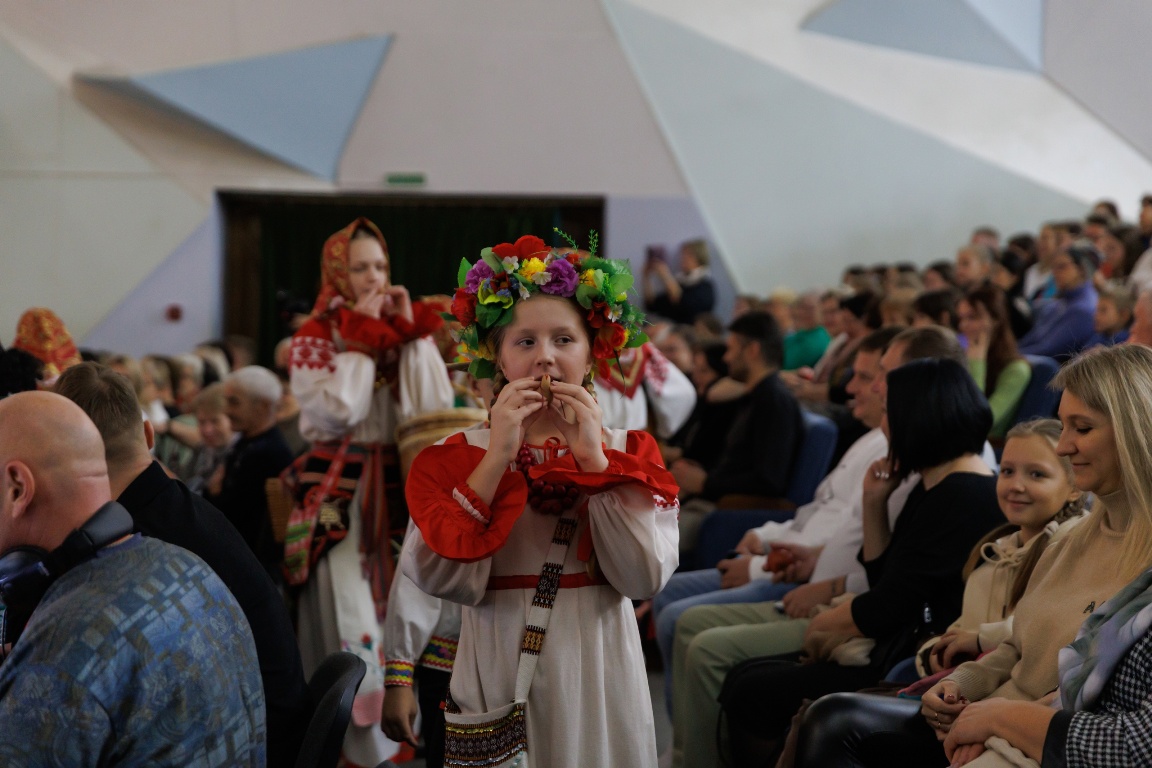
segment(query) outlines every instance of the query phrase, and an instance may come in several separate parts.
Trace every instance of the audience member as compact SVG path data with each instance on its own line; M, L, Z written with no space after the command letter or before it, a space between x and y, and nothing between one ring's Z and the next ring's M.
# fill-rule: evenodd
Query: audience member
M682 244L679 253L679 269L675 274L665 259L649 257L644 264L643 287L645 304L649 310L678 323L692 324L699 313L712 311L715 304L715 288L709 271L710 251L705 240L691 240ZM652 278L658 282L662 290L652 288Z
M236 600L207 565L191 553L158 540L132 535L133 521L126 511L112 500L101 435L79 407L57 394L25 391L0 402L0 573L0 587L6 607L4 644L14 641L0 670L0 764L16 766L184 766L195 765L264 766L266 759L264 702L252 634ZM128 392L129 414L140 424L135 397Z
M738 556L721 561L716 568L676 573L653 603L658 645L664 661L666 702L670 711L673 686L673 663L672 646L677 620L688 609L698 605L760 602L769 603L780 598L797 585L776 582L774 571L768 568L768 553L773 543L785 541L816 547L823 546L839 528L843 527L860 501L861 485L865 469L887 453L887 442L879 428L884 403L872 389L883 350L899 330L883 329L867 336L858 348L848 389L853 398L852 414L871 430L853 445L817 488L812 501L798 509L792 519L786 522L769 522L746 533L735 550Z
M679 370L686 375L690 375L693 368L693 351L696 346L696 335L694 329L687 325L674 325L669 327L657 338L653 338L653 343L665 358Z
M685 765L712 765L718 762L714 738L719 707L716 701L726 674L741 662L761 655L794 652L801 648L810 610L843 593L859 594L868 590L869 581L857 555L864 540L862 487L864 476L872 467L862 461L874 450L876 457L888 456L888 440L879 428L865 436L854 462L855 482L843 478L852 488L851 512L822 547L811 547L777 538L771 547L785 551L793 556L795 566L772 576L773 582L809 582L794 587L783 596L784 610L768 603L716 604L688 607L677 621L672 656L674 688L673 721L674 755L683 755ZM916 359L950 359L962 366L965 355L953 333L940 327L906 330L893 337L874 368L866 357L858 385L871 381L861 404L865 409L876 408L870 417L865 410L861 416L878 424L883 422L887 388L884 380L886 373ZM919 476L914 474L888 498L889 520L893 525ZM986 444L985 455L992 456Z
M734 765L759 765L774 749L803 701L836 691L854 690L879 680L895 662L912 655L920 630L941 631L959 615L963 594L962 567L976 541L1003 520L996 501L994 475L979 455L991 422L991 410L963 366L951 360L925 360L908 363L887 374L886 414L882 423L890 437L890 456L874 463L863 479L863 542L859 558L867 572L870 588L864 593L833 601L830 608L814 614L803 635L804 665L782 659L740 667L728 676L722 701L731 741ZM921 475L893 526L889 521L888 499L912 471Z
M972 232L970 238L970 244L975 245L981 245L996 251L1000 248L1000 233L996 228L986 225L975 228Z
M928 265L922 272L922 280L925 292L956 287L955 269L953 263L948 261L937 261Z
M13 348L7 349L0 348L0 399L19 392L28 391L35 391L39 386L43 372L44 364L37 358L25 351Z
M779 379L778 372L782 362L783 342L778 328L771 315L764 313L747 313L730 324L725 359L731 376L748 387L748 392L740 401L740 409L729 432L724 450L710 472L691 460L681 459L669 467L680 488L682 499L701 498L710 504L681 511L681 545L686 551L694 547L696 532L702 519L712 508L712 504L728 493L780 498L785 495L794 459L804 430L798 402Z
M236 436L226 412L227 406L224 384L218 382L202 389L193 401L192 410L197 422L197 427L201 437L201 446L196 450L189 474L181 478L193 493L203 495L210 480L225 463Z
M1031 379L1031 366L1020 355L1009 324L1004 294L997 286L986 283L968 292L958 304L959 328L967 340L968 368L978 386L986 396L993 415L993 424L988 436L992 438L1002 438L1014 421L1020 401Z
M1112 612L1114 598L1152 563L1152 497L1149 437L1152 429L1146 404L1152 397L1152 350L1132 345L1093 349L1069 363L1057 376L1053 385L1063 390L1060 407L1063 430L1056 450L1072 462L1077 488L1096 497L1093 512L1068 535L1048 546L1015 610L1012 635L980 659L961 665L916 701L853 694L817 701L807 714L799 739L798 765L814 766L890 765L898 754L900 763L930 766L965 764L990 747L1002 756L1015 754L990 738L996 735L1035 760L1039 758L1051 726L1052 748L1095 756L1100 740L1069 732L1066 716L1047 705L1061 680L1057 658L1085 620L1094 625L1096 611ZM1115 739L1123 744L1129 729L1116 727ZM1082 764L1115 764L1087 758ZM1029 736L1026 726L1040 725L1035 734ZM1044 712L1041 720L1028 716Z
M1152 286L1140 290L1133 308L1133 319L1127 343L1136 344L1152 347Z
M665 463L669 465L681 458L698 463L705 471L710 471L724 452L728 435L738 412L743 407L739 397L712 398L708 395L722 380L730 382L728 365L723 360L727 347L723 342L708 342L694 352L694 365L691 377L697 393L696 404L687 421L663 448ZM743 392L745 385L738 384Z
M275 583L282 583L281 563L283 559L283 548L274 538L266 493L266 481L279 475L292 461L292 454L276 426L275 407L281 396L281 384L272 372L257 366L249 366L231 373L224 380L225 413L239 438L230 449L223 465L208 482L205 497L216 506L235 527Z
M1145 250L1139 231L1136 227L1124 224L1118 224L1107 228L1094 242L1101 254L1102 261L1096 276L1096 283L1098 287L1110 280L1123 282L1131 274L1139 258Z
M1086 343L1085 348L1091 348L1097 346L1111 346L1126 341L1129 337L1129 327L1133 321L1133 312L1135 301L1135 295L1130 287L1109 284L1099 290L1098 302L1094 316L1094 336Z
M958 328L957 305L960 296L954 287L922 292L913 303L913 314L912 327L924 327L932 325L937 325L954 330Z
M958 286L964 290L972 290L990 278L997 254L993 247L980 243L972 243L959 249L956 256L955 279Z
M783 370L795 370L801 368L812 368L818 363L831 341L831 337L822 324L820 297L817 292L808 292L798 297L791 307L791 316L793 331L784 340Z
M1013 237L1008 248L1001 253L993 270L991 282L1004 291L1008 305L1009 322L1013 335L1018 339L1031 329L1033 322L1033 313L1031 304L1025 297L1023 291L1023 277L1029 263L1024 255L1025 249L1015 247L1011 244L1025 238L1031 242L1034 251L1034 241L1027 235Z
M127 380L113 370L94 363L84 363L67 370L58 381L54 391L79 405L94 423L101 434L112 496L130 513L135 531L186 549L201 558L219 576L238 603L252 631L261 674L267 711L268 761L270 765L291 765L300 742L305 684L291 620L277 590L239 533L214 506L178 481L170 478L149 453L154 437L150 422L140 420ZM218 383L202 390L199 400L216 399L224 385ZM221 415L210 417L205 413L199 424L211 431ZM226 416L220 431L230 438Z
M1034 327L1019 342L1019 353L1048 356L1063 363L1082 350L1094 333L1093 319L1097 301L1097 293L1093 285L1092 276L1099 262L1099 252L1085 239L1072 244L1055 256L1052 262L1052 276L1058 292L1052 300L1043 304L1037 312Z

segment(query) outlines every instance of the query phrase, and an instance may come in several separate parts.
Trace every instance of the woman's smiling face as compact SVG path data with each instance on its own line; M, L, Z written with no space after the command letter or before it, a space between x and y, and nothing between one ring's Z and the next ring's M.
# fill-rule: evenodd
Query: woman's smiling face
M1063 427L1057 451L1062 456L1068 457L1072 464L1076 487L1083 491L1104 495L1120 490L1124 485L1113 425L1105 414L1091 408L1069 391L1065 390L1061 398L1059 414Z

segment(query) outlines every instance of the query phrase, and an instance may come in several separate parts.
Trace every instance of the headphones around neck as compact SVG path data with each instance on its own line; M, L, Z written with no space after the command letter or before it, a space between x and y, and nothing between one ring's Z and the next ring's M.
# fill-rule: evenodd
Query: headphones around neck
M80 564L94 558L99 550L133 532L134 522L127 510L115 501L109 501L98 509L86 523L68 535L62 544L50 552L31 546L16 546L0 555L0 602L5 608L0 626L0 645L16 642L36 607L48 589L60 576Z

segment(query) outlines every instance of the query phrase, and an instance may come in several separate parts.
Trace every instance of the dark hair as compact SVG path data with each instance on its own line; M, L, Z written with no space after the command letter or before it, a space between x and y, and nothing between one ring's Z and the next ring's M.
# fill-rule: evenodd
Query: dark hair
M957 325L957 305L959 297L958 292L951 288L945 288L922 293L914 300L913 305L914 312L928 316L934 322L954 329ZM942 317L946 319L941 323Z
M1002 289L992 283L985 283L966 294L964 298L969 304L981 306L989 315L994 325L989 341L985 387L985 395L990 396L994 392L1000 375L1009 364L1020 358L1016 340L1012 332L1006 297Z
M770 313L755 311L746 313L732 321L728 328L730 332L759 343L762 359L769 366L778 368L782 365L783 357L783 340L778 325Z
M1114 201L1107 199L1102 199L1093 205L1093 209L1099 208L1103 208L1108 211L1111 216L1114 220L1119 220L1120 216L1118 206Z
M1101 225L1105 227L1110 228L1116 225L1118 217L1100 213L1090 213L1085 219L1085 224Z
M955 268L953 263L948 261L937 261L929 264L924 268L923 272L932 271L937 272L949 285L955 285Z
M1129 276L1136 262L1145 250L1144 243L1138 228L1127 224L1119 224L1109 228L1109 235L1120 243L1124 249L1124 257L1120 265L1111 274L1111 279L1121 279Z
M849 311L854 316L859 319L864 318L872 306L877 303L877 297L872 292L866 291L862 291L841 299L839 303L841 309Z
M53 388L56 393L75 402L95 424L104 441L106 461L111 465L127 460L137 451L144 442L143 419L141 408L131 383L126 377L101 364L85 362L71 367L62 373Z
M1065 248L1064 253L1069 256L1075 266L1082 272L1086 279L1090 281L1094 272L1102 264L1102 256L1099 251L1091 241L1080 237Z
M726 352L726 346L724 343L715 341L707 341L697 347L697 351L703 355L710 369L716 373L718 377L726 377L729 371L727 363L723 359Z
M36 390L38 383L42 376L44 364L38 358L23 350L12 348L6 350L0 349L0 399L16 393Z
M882 352L887 349L893 339L906 329L902 327L898 326L890 326L871 332L860 341L857 347L857 352Z
M1024 261L1026 267L1036 262L1038 256L1036 239L1032 234L1024 232L1014 235L1008 240L1004 253L1014 252L1020 256Z
M901 274L919 274L919 268L915 263L908 261L901 261L894 264L894 269Z
M931 326L919 328L910 328L901 332L890 342L889 347L899 344L905 345L903 360L907 362L923 359L949 359L966 368L967 364L966 354L954 332L941 326Z
M887 373L887 409L890 438L890 450L901 476L931 468L966 454L980 454L993 421L992 412L984 395L979 391L965 366L952 359L922 359L907 363Z
M1028 266L1026 259L1017 251L1010 248L1003 251L998 258L998 264L1004 269L1018 279L1023 275Z

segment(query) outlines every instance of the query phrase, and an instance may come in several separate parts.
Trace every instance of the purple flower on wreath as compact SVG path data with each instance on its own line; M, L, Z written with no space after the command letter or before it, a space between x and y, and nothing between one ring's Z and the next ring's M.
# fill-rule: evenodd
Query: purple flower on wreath
M495 274L489 265L481 259L471 267L466 276L465 283L465 287L468 292L474 294L478 293L481 282L495 276Z
M578 276L572 265L566 259L557 258L548 265L546 269L552 276L550 280L541 286L542 291L549 294L567 297L572 296L578 283Z

